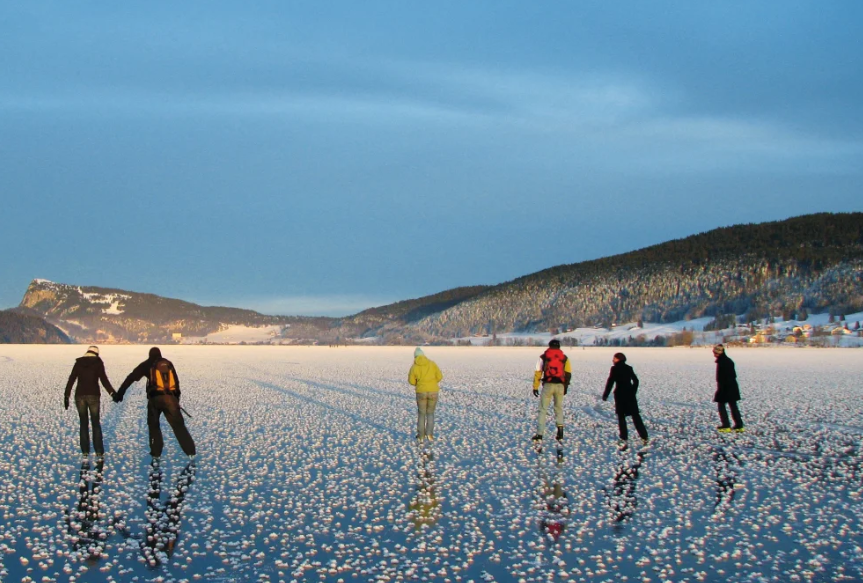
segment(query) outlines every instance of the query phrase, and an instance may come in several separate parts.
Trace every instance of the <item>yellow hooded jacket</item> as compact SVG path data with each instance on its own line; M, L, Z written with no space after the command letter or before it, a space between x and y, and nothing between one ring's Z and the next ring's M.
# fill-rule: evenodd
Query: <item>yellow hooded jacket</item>
M411 366L408 377L408 382L416 388L416 393L427 392L439 392L439 383L443 378L442 374L436 363L432 361L423 355L415 357L414 364Z

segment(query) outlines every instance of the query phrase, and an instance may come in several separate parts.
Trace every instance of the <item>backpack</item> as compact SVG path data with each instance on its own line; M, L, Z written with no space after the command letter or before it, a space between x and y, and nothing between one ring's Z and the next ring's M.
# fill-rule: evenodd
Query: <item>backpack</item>
M176 394L178 389L173 366L171 362L163 358L156 361L152 366L150 370L150 378L151 390L155 393L159 392L171 394Z
M565 383L565 365L567 357L560 349L550 348L541 356L544 363L543 368L543 382L549 382Z

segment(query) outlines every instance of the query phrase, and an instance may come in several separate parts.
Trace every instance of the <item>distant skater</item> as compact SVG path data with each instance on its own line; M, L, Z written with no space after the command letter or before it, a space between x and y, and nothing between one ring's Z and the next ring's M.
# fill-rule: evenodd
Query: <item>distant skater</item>
M633 424L639 436L646 445L648 441L648 433L641 417L637 400L637 392L639 385L639 380L632 367L626 364L626 356L622 353L616 353L613 357L613 362L602 398L606 402L613 387L614 393L615 410L617 414L621 447L625 447L628 437L628 432L626 416L632 417Z
M90 444L89 425L92 424L93 432L93 445L96 455L104 456L104 448L100 417L100 382L110 396L114 396L115 392L106 374L104 363L99 356L99 350L97 346L90 346L84 356L77 359L69 377L65 390L64 399L64 408L68 410L71 391L77 379L77 385L75 391L75 405L79 416L80 426L80 434L79 438L81 453L86 456L90 454Z
M716 377L717 389L713 400L717 403L721 424L717 429L721 432L728 432L732 431L745 432L743 421L737 403L741 399L734 362L728 357L722 344L717 344L713 349L713 354L716 359ZM729 424L729 420L726 403L731 412L731 417L734 423L733 427Z
M443 376L437 364L425 356L421 348L417 347L414 352L414 362L409 371L408 378L408 383L416 388L417 418L417 426L416 439L418 444L422 444L425 439L431 443L434 439L434 415L439 395L439 384Z
M542 441L546 427L546 419L549 405L553 398L557 430L556 439L559 441L563 439L564 427L563 398L567 393L571 378L571 367L569 359L560 349L560 343L557 339L553 339L548 343L548 348L540 357L535 368L533 386L533 395L540 398L538 418L538 429L532 440L537 441ZM542 383L542 392L538 391Z
M164 445L160 422L160 418L163 413L184 453L192 458L196 453L195 444L185 424L180 408L180 383L176 370L171 362L163 357L159 348L154 347L149 350L149 358L137 366L125 379L114 398L115 402L121 402L127 389L140 379L147 378L146 391L148 401L147 413L150 453L155 458L160 458Z

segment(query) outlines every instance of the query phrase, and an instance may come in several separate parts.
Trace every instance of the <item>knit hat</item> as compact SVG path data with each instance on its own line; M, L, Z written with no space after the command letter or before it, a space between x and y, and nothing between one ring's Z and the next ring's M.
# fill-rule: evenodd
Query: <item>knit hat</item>
M95 355L98 355L99 353L99 348L96 346L91 346L87 349L87 353L91 353Z
M613 355L613 358L623 363L627 362L626 361L626 356L622 353L618 352Z
M719 356L723 354L724 354L725 350L724 346L722 344L718 344L713 347L713 352L714 356Z
M424 356L424 353L420 347L417 347L414 352L414 357Z
M548 344L549 348L555 348L559 349L561 345L559 340L557 339L552 339Z

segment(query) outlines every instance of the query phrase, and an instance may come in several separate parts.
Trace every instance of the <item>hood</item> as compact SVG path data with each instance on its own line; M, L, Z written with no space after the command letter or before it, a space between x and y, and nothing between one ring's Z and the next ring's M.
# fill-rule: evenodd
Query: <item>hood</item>
M414 361L416 365L422 366L426 365L429 363L429 359L425 356L424 355L420 355L416 357Z

